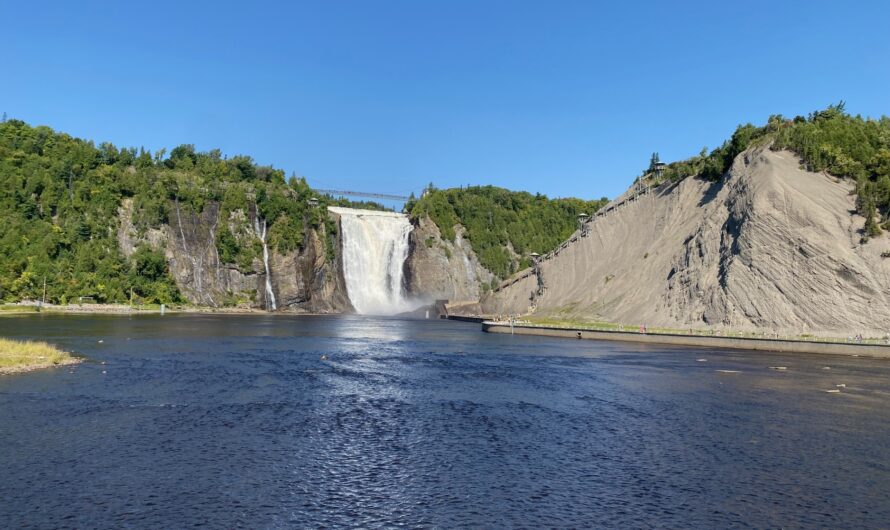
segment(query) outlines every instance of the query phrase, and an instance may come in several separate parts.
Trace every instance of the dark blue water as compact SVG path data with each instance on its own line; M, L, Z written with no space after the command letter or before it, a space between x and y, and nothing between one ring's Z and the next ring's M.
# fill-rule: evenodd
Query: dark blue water
M0 317L0 335L46 339L90 357L79 367L0 377L0 527L133 527L178 528L201 525L217 528L342 527L696 527L887 527L890 520L890 363L861 358L782 356L484 334L473 324L350 317L174 316L159 317ZM840 395L823 392L839 383L848 385ZM786 373L768 369L771 365L787 365Z

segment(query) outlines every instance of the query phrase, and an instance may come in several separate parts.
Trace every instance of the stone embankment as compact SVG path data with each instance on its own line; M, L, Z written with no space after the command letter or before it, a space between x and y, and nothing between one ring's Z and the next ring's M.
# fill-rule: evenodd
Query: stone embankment
M890 359L890 345L884 344L849 342L837 342L813 340L801 340L724 336L709 336L663 333L651 333L605 330L595 330L580 328L569 328L490 321L484 321L481 330L491 333L553 337L577 339L617 341L682 346L790 353L827 354L876 357Z

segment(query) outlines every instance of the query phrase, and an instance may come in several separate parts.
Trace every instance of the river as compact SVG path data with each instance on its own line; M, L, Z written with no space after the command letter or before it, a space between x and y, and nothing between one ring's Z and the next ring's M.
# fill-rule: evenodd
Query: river
M327 317L177 315L126 317L50 315L0 317L0 336L45 339L89 358L82 365L0 377L0 527L181 527L202 525L219 528L344 527L686 527L882 527L890 520L890 362L862 358L782 355L484 334L473 324L349 316ZM824 392L845 383L838 395Z

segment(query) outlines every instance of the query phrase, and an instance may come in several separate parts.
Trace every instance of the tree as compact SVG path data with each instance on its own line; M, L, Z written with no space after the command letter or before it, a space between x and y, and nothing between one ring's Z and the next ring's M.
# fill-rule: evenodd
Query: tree
M876 220L876 209L873 200L867 200L864 208L866 220L865 219L864 230L867 236L872 237L879 235L881 230Z
M140 246L133 255L134 267L136 274L148 280L156 280L161 278L167 273L167 264L164 255L160 252L146 246Z
M426 215L436 224L443 239L454 240L457 233L454 226L463 226L466 236L484 267L501 278L529 265L528 256L531 252L546 253L555 248L575 231L579 212L592 213L608 202L607 200L589 201L578 199L549 199L544 195L512 191L492 186L467 186L469 187L429 191L406 209L413 219Z
M172 168L181 168L188 169L194 167L197 161L197 156L195 152L195 148L193 144L183 144L174 148L170 153L170 158L164 162L167 167Z

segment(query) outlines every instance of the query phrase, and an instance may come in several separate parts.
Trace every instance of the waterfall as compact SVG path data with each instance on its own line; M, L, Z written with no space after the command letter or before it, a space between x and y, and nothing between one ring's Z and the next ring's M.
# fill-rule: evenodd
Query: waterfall
M396 213L333 207L329 207L330 211L339 215L342 230L343 268L348 296L356 312L364 314L391 315L412 310L414 306L405 296L403 289L403 267L408 254L408 241L412 227L406 215Z
M261 241L263 250L263 259L265 271L265 286L267 302L267 309L271 308L272 312L277 309L274 293L272 287L269 263L269 254L267 242L267 224L264 219L262 223L262 227L260 227L259 218L257 217L254 221L255 230L257 235Z

